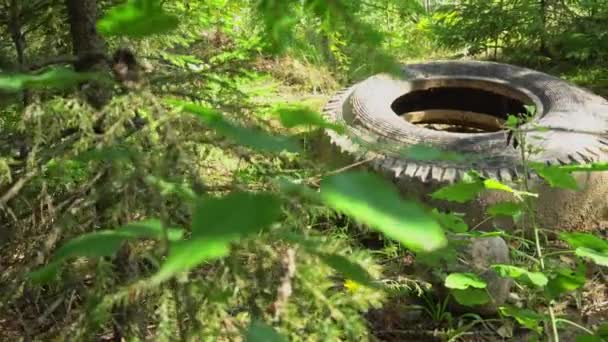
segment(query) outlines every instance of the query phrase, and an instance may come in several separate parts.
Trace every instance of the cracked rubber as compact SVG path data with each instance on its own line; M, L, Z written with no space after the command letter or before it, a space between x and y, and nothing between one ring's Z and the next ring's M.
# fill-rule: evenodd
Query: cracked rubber
M346 156L354 162L369 160L372 168L396 183L407 196L421 198L428 202L428 194L439 186L457 181L469 170L474 169L486 176L510 183L522 174L520 151L507 143L507 133L503 131L471 134L432 130L409 123L394 112L390 106L397 98L411 91L417 82L455 79L473 82L486 82L500 85L522 94L536 106L538 112L533 119L521 127L529 144L541 148L540 152L531 156L531 161L554 165L579 164L608 161L608 101L581 88L555 77L536 71L511 65L490 62L470 61L439 61L427 63L404 65L401 78L397 78L382 74L371 77L339 92L327 103L323 111L328 120L346 125L348 133L341 135L329 130L325 132L335 154ZM585 230L608 217L605 198L608 182L606 172L577 173L577 177L582 184L583 190L576 193L567 190L549 189L532 172L527 176L534 181L539 197L538 215L546 218L542 224L568 229ZM406 159L398 150L422 143L441 149L481 157L473 160L457 161L440 160L426 161ZM467 212L482 211L490 204L510 199L505 193L478 198L476 209L469 205L448 207L449 209ZM472 224L478 223L484 216L483 212L473 215ZM551 196L551 203L543 204L543 197ZM536 126L546 127L543 131L536 130Z

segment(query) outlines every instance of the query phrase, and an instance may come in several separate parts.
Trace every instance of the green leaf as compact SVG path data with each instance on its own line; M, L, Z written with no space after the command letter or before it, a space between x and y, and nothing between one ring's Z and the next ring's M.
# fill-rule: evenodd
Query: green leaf
M152 276L148 281L152 284L158 284L171 278L177 274L183 272L188 271L204 262L213 260L227 256L230 251L230 242L222 239L212 240L199 238L185 241L178 241L170 244L170 252L166 259L157 273Z
M560 169L567 172L591 172L604 171L608 171L608 163L591 163L587 164L580 164L562 165L558 167Z
M449 290L453 296L456 301L461 304L467 306L471 306L482 305L488 303L491 299L485 289L469 288L464 290L456 289Z
M438 190L431 195L432 198L440 200L445 200L453 202L461 203L465 203L475 198L480 192L484 190L484 185L481 181L477 181L469 182L462 181L442 188Z
M542 327L540 327L541 322L545 319L545 316L534 311L527 309L520 309L516 307L512 306L503 306L499 308L499 312L504 316L513 318L521 325L531 330L541 333L542 331Z
M574 177L568 172L562 169L558 166L548 166L544 164L540 163L535 163L531 162L530 167L537 172L539 176L540 176L548 182L550 186L555 187L574 190L578 190L578 185Z
M276 111L283 126L290 128L301 126L311 126L330 129L340 133L344 133L345 129L343 126L326 121L324 117L318 112L305 107L300 106L296 107L279 107Z
M103 35L108 37L113 36L126 36L135 38L139 38L151 35L165 33L174 29L178 26L179 20L174 16L168 14L163 11L162 6L157 0L129 0L124 4L111 8L104 17L99 20L97 24L98 31Z
M523 191L519 191L512 188L507 185L506 185L495 179L487 179L483 181L484 187L489 190L493 190L502 191L514 194L517 198L521 198L523 196L537 197L539 195L532 193Z
M505 126L511 128L516 128L520 121L517 116L512 115L508 115L507 119L505 123Z
M472 273L452 273L447 276L444 283L446 287L452 289L465 290L471 287L473 288L482 289L486 288L487 284L484 280L477 275Z
M160 221L156 220L147 220L145 221L130 223L123 227L113 230L104 230L82 235L71 240L66 243L55 252L51 259L51 263L47 265L48 269L43 268L35 271L33 276L37 278L45 278L45 274L57 266L57 264L66 259L74 257L87 257L92 258L110 256L114 255L125 241L140 238L163 239L163 230ZM168 229L168 237L170 241L176 241L182 238L184 232L180 229Z
M560 268L552 270L549 276L549 281L546 287L546 292L550 298L557 299L561 294L573 291L584 286L586 280L585 273L585 269L582 263L578 270L574 270L567 268Z
M577 256L590 259L598 265L604 266L608 267L608 251L599 251L583 247L578 247L575 252Z
M259 150L269 152L280 152L285 151L296 152L300 151L299 147L292 141L285 137L279 137L270 135L262 131L244 127L233 124L226 120L220 112L194 104L177 100L167 100L167 103L181 108L185 111L195 114L207 125L220 134L228 137L237 143L246 146Z
M443 231L437 222L415 202L403 201L394 187L388 182L376 175L365 172L347 172L325 178L321 183L321 198L327 205L360 221L383 233L388 237L396 240L414 251L423 251L430 252L446 245L447 241Z
M260 231L278 220L282 212L280 200L274 195L267 193L261 193L257 194L244 192L234 192L220 198L207 197L200 199L196 202L192 221L192 240L178 241L170 245L170 253L158 272L149 280L155 283L159 283L169 279L179 273L188 271L204 262L228 256L230 244L240 238Z
M601 337L597 335L585 334L577 336L575 342L603 342L606 340Z
M245 342L286 342L287 340L282 336L272 327L262 322L258 321L253 321L250 325L245 334Z
M548 284L548 279L543 273L539 272L531 272L523 268L515 266L509 265L492 265L491 268L498 273L499 276L511 278L520 281L539 287L543 287Z
M124 241L140 238L162 239L163 230L160 221L156 220L149 220L140 222L130 223L123 227L113 230L104 230L82 235L71 240L58 249L53 256L53 260L57 260L72 257L101 257L114 255L120 247ZM169 240L180 240L184 232L181 229L169 229Z
M60 271L61 261L54 261L42 267L30 272L27 277L35 284L41 285L49 283L54 278L58 275Z
M95 73L83 73L77 72L70 68L62 67L56 67L37 74L0 74L0 91L13 93L26 89L43 89L47 88L56 89L65 89L87 81L108 81L101 74Z
M523 213L523 209L521 203L515 202L502 202L491 206L487 209L487 213L493 217L500 216L510 216L516 219L518 217Z
M340 273L348 279L350 279L362 285L372 288L380 288L374 281L371 275L360 265L343 256L334 254L320 253L318 255L324 263Z
M282 212L281 207L281 202L276 196L269 193L233 192L221 198L204 197L196 202L192 220L192 234L193 238L216 239L232 241L242 236L258 232L279 220Z
M573 248L583 247L600 251L604 251L608 250L608 241L600 238L594 235L588 233L572 232L564 232L560 234L560 239L565 241Z
M450 231L454 233L463 233L467 232L469 227L464 221L462 216L456 215L452 213L444 213L440 212L436 209L433 209L431 213L443 228Z
M439 160L454 161L461 161L465 160L465 156L456 152L443 150L429 145L423 144L416 144L409 147L400 153L402 155L406 158L414 160L425 161Z

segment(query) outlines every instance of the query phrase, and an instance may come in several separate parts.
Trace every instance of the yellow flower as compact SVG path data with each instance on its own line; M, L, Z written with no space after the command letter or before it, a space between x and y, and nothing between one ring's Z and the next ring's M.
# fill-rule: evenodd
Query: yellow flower
M350 279L347 279L344 284L344 286L349 292L354 293L358 291L361 286L360 284Z

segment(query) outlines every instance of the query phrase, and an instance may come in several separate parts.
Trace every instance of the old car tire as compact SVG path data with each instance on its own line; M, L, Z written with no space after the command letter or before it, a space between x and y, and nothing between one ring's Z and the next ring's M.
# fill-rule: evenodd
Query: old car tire
M337 93L325 106L324 112L328 119L345 125L348 129L346 135L327 130L327 139L333 150L332 155L346 156L352 162L368 161L370 166L396 183L406 196L418 198L431 204L467 213L469 224L479 224L484 218L486 208L493 203L511 199L509 194L497 192L484 193L472 203L461 205L447 204L429 200L428 194L439 187L459 180L469 169L475 169L484 175L508 183L520 178L522 174L520 151L508 141L507 132L499 128L509 114L514 114L526 106L533 106L537 113L529 122L520 127L525 133L527 142L543 150L529 157L531 161L552 165L608 161L608 101L581 88L541 72L506 64L476 61L439 61L427 63L404 65L401 78L382 74L371 77ZM599 222L607 219L608 209L605 197L608 181L606 172L576 173L583 189L577 192L551 188L532 173L528 173L534 191L540 193L537 207L539 223L547 229L593 229ZM444 150L481 157L474 160L413 160L403 156L399 150L421 143ZM419 123L432 125L438 123L473 125L482 132L448 131L421 127Z

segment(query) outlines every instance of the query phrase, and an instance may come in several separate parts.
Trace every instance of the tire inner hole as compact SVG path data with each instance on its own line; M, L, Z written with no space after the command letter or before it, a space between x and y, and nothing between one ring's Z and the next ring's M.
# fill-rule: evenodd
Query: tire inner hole
M451 132L466 133L477 133L496 132L504 129L504 123L509 115L522 115L527 112L525 106L533 105L533 101L519 90L502 84L477 80L441 79L443 80L426 80L413 82L412 90L396 99L391 106L394 112L409 122L428 129Z

